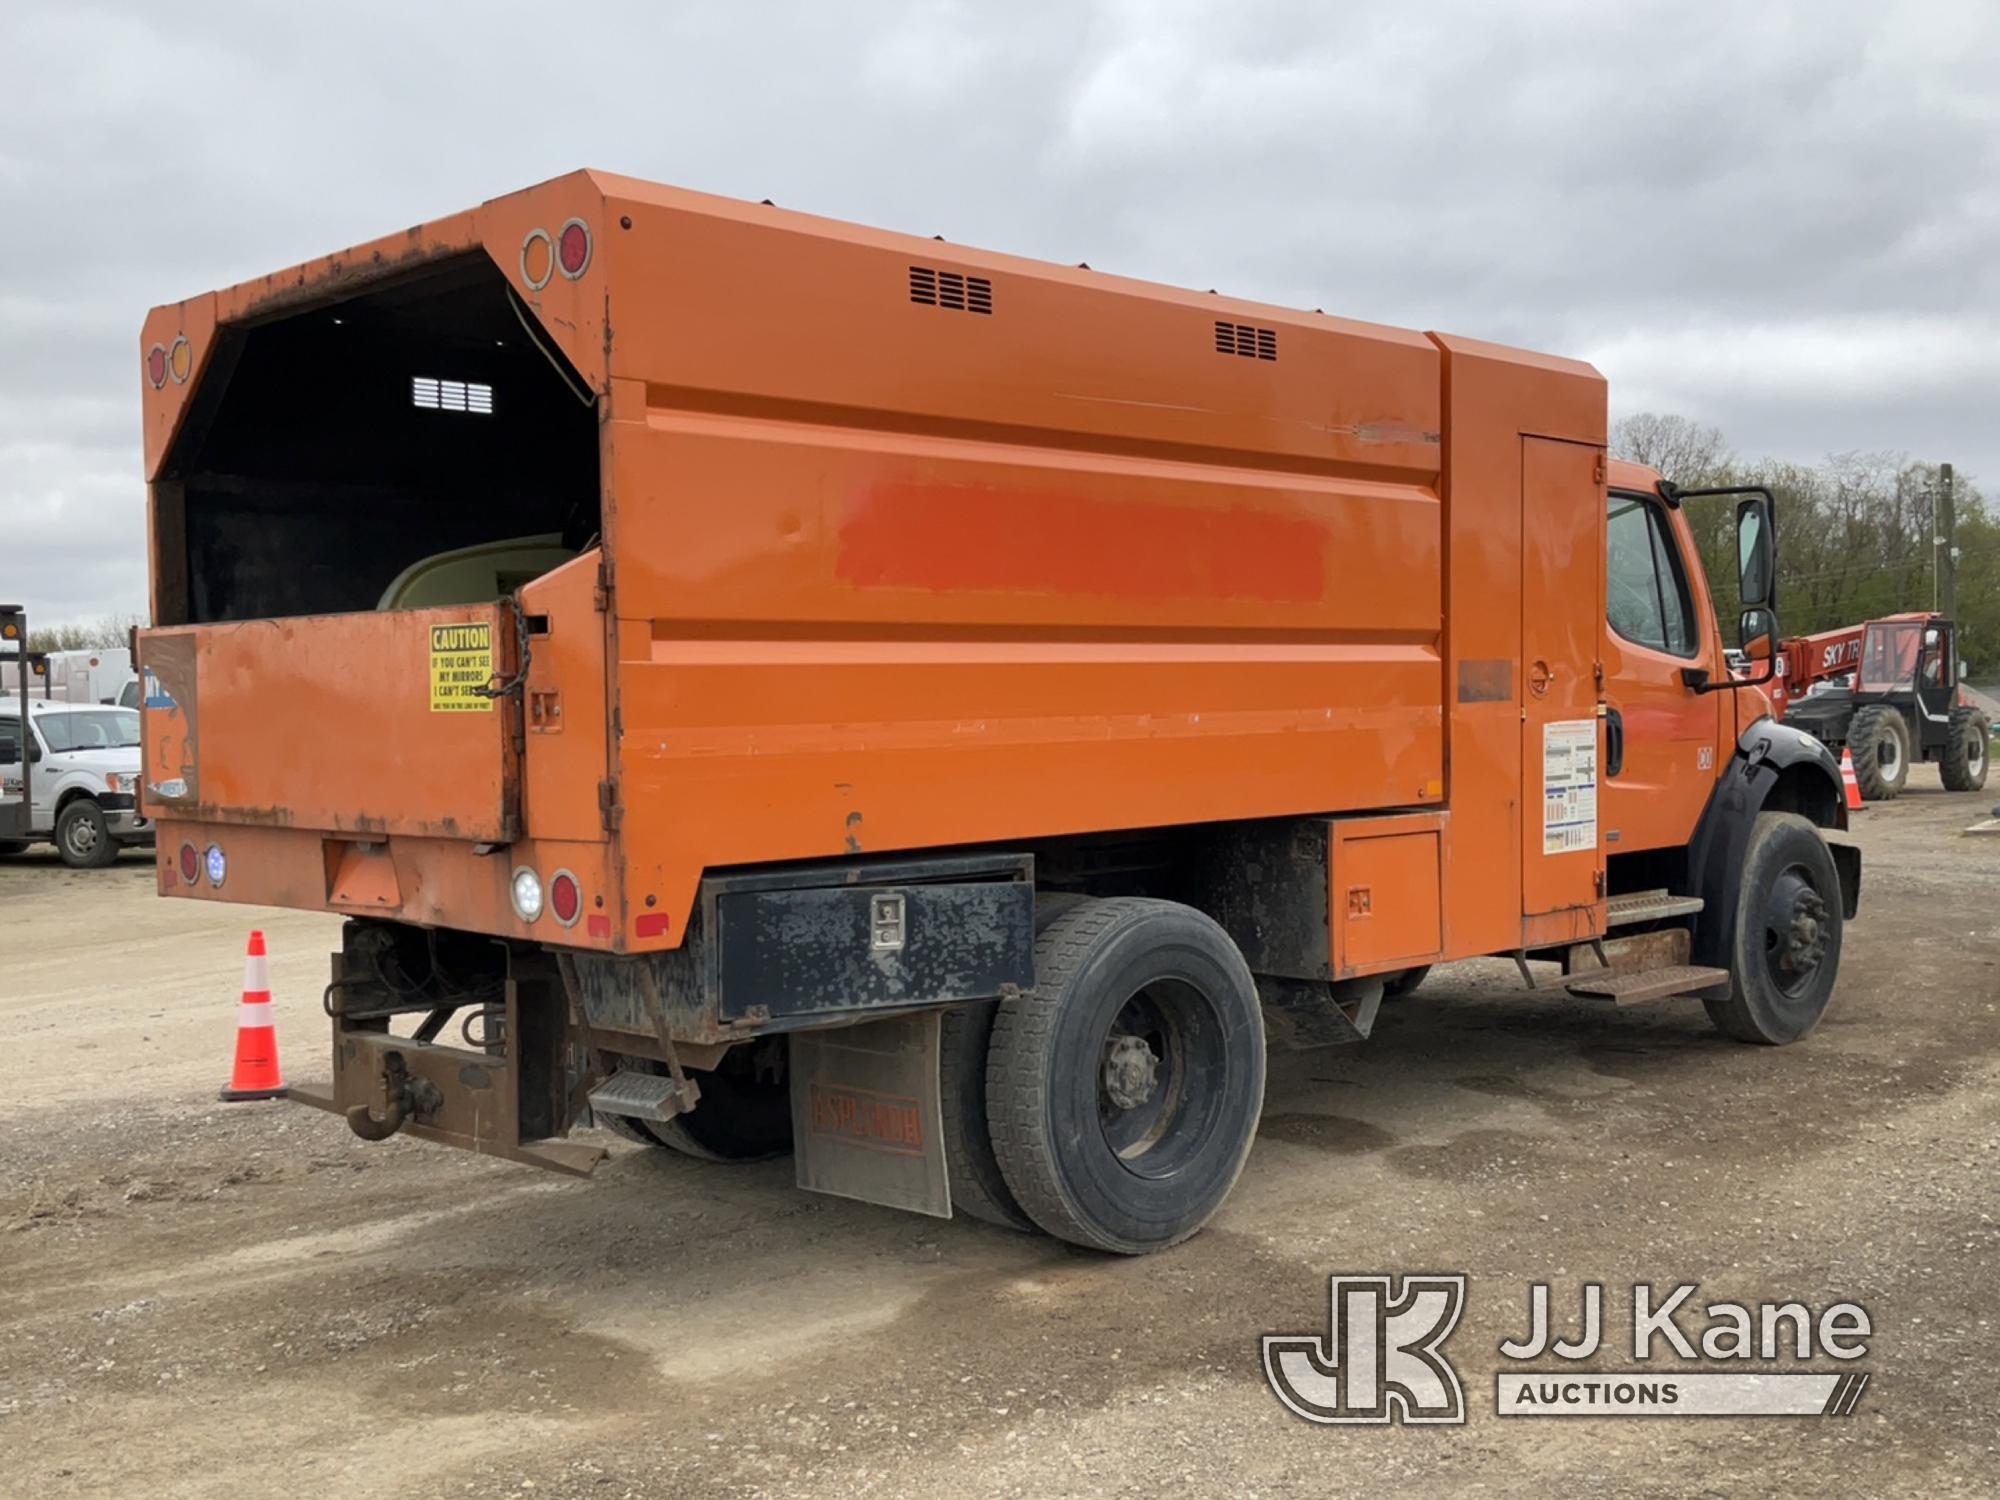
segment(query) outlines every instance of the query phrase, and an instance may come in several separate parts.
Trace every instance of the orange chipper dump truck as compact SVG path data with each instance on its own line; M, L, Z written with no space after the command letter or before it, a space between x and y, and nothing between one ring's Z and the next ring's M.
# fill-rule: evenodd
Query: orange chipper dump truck
M331 1086L297 1092L375 1140L395 1131L580 1174L604 1152L563 1136L585 1114L638 1140L724 1162L793 1151L803 1187L943 1215L957 1210L1117 1253L1155 1250L1198 1230L1231 1191L1258 1125L1267 1047L1354 1041L1435 962L1508 954L1531 983L1612 1002L1695 997L1729 1036L1780 1044L1806 1033L1827 1005L1860 878L1833 759L1728 671L1682 501L1655 473L1606 460L1606 384L1580 362L1145 284L593 173L578 173L290 270L152 312L141 343L155 627L142 632L146 814L156 819L164 896L325 910L347 918L325 999L333 1030ZM1769 658L1775 535L1769 495L1736 495L1749 649Z

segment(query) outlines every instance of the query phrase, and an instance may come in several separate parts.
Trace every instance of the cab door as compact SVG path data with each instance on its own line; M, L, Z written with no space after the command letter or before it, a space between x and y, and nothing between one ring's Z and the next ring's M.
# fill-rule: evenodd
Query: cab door
M1691 669L1724 670L1704 623L1711 615L1707 599L1687 565L1692 539L1683 518L1656 494L1614 489L1608 493L1606 537L1606 750L1603 821L1607 853L1674 847L1689 841L1717 777L1723 692L1698 692L1682 675Z

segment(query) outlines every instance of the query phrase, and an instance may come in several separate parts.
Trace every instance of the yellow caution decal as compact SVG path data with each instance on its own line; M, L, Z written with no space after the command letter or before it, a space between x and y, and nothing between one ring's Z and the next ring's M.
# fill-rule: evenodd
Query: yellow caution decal
M491 624L484 621L431 626L430 654L430 705L432 712L492 712L492 700L473 691L490 683L494 674Z

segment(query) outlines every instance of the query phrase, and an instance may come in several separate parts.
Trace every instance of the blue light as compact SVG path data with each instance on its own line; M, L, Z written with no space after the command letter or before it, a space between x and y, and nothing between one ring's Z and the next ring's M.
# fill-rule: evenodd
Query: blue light
M226 874L226 862L224 854L219 845L212 844L206 849L205 864L207 877L210 885L218 887L223 884Z

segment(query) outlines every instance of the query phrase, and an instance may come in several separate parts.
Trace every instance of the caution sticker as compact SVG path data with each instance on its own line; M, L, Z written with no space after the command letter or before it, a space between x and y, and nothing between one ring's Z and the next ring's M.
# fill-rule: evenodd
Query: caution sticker
M473 691L488 684L494 675L491 623L468 623L431 626L430 665L430 707L433 712L492 712L492 700Z
M1551 721L1544 726L1543 813L1545 854L1555 854L1596 848L1597 798L1597 720Z

